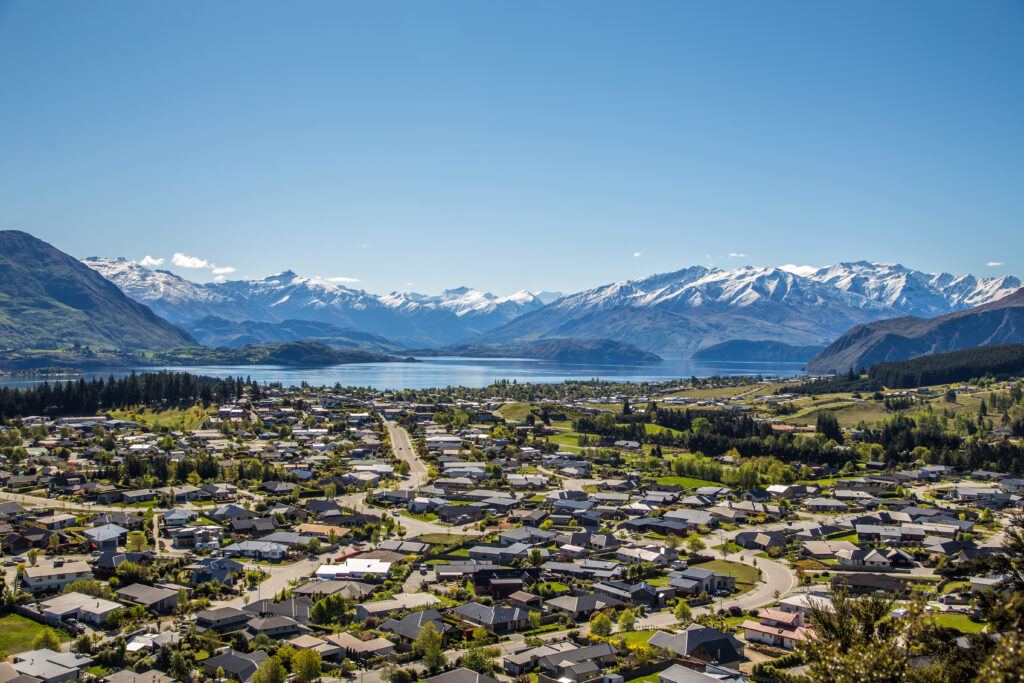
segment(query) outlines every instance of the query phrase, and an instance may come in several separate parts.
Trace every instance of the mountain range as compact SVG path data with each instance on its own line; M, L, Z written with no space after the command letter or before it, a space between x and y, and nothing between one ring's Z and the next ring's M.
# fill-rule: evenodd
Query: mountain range
M932 318L924 318L909 316L879 321L856 326L840 337L813 358L807 365L808 371L824 373L844 372L851 368L857 370L870 367L881 362L903 360L925 355L950 352L982 346L1024 343L1024 290L1019 290L1011 295L975 308Z
M188 334L156 315L147 307L125 296L118 287L91 269L84 267L79 261L29 234L18 231L0 231L0 349L56 349L72 347L87 348L93 353L101 351L122 352L193 345L194 341Z
M150 269L126 258L85 258L84 263L114 283L131 298L147 305L164 318L187 329L202 319L211 316L237 322L279 323L288 320L314 321L383 336L401 344L417 346L438 346L457 342L492 329L545 305L540 297L524 290L507 296L499 296L466 287L451 288L436 296L395 292L385 295L375 295L320 278L302 277L289 270L258 280L232 281L198 284L164 270Z
M702 349L733 340L766 341L800 347L823 347L856 325L908 315L926 317L948 314L999 300L1022 286L1016 277L980 278L970 275L930 274L897 265L859 261L842 263L799 274L777 267L707 268L699 265L635 280L621 281L557 298L521 291L504 297L460 286L435 296L413 293L377 295L318 278L302 277L289 270L263 279L197 284L166 271L150 269L127 259L91 258L83 261L119 286L129 297L148 305L165 318L202 336L200 320L212 316L237 323L280 323L290 320L311 321L382 337L409 347L438 347L460 344L493 347L511 347L551 338L605 339L632 344L643 350L670 357L688 357Z

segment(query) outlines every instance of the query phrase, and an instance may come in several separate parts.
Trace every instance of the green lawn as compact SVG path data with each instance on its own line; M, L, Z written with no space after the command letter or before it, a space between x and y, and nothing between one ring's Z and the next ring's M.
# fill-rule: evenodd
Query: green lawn
M655 632L654 630L648 630L644 631L629 631L613 634L612 638L615 640L622 638L631 646L646 644Z
M531 413L534 406L528 403L512 403L501 406L498 411L505 420L520 421L525 420L527 415Z
M956 629L964 633L980 633L985 624L971 620L967 615L955 613L939 613L932 616L936 626Z
M47 627L20 615L14 614L9 614L0 618L0 650L8 654L14 654L34 649L34 641ZM49 629L55 632L63 643L70 639L66 632L53 629Z
M655 672L647 675L631 679L624 683L658 683L659 679L659 673Z
M426 522L434 521L438 519L438 515L432 512L419 513L415 513L405 509L401 509L401 515L404 516Z
M725 560L713 560L693 565L704 569L708 569L736 577L736 587L738 591L743 592L750 590L755 586L759 578L758 569L755 567L737 562Z
M673 436L680 436L684 434L682 431L650 423L645 423L644 425L645 433L650 434L656 434L667 433Z
M694 489L705 486L720 486L721 484L717 482L686 476L678 476L672 475L659 477L655 480L658 484L670 486L679 486L690 489Z

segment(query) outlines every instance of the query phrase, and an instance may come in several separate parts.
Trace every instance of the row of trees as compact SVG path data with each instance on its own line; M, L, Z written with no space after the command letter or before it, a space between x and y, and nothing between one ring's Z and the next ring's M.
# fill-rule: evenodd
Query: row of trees
M198 403L207 406L215 402L224 403L239 399L248 383L240 378L219 379L176 372L136 373L120 378L114 377L51 383L47 382L28 388L0 387L0 418L6 419L30 415L91 415L99 411L138 405L174 407L190 406Z

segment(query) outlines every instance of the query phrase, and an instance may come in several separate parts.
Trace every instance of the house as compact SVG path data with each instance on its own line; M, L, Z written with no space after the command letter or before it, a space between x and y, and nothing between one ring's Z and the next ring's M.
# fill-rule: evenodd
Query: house
M35 593L58 590L77 580L93 578L92 570L85 561L76 561L66 562L62 560L55 560L51 566L30 566L25 568L22 574L22 579L29 591Z
M669 599L675 596L675 591L672 587L654 586L642 581L634 584L616 581L607 581L594 584L592 588L597 595L610 598L632 606L643 606L659 608L665 605Z
M649 640L649 645L675 655L720 664L736 663L744 658L744 645L732 635L713 628L694 623L677 635L658 630Z
M367 558L349 557L344 563L322 565L316 570L316 579L325 580L344 578L350 578L359 579L369 577L381 578L386 577L391 567L391 562L373 558Z
M66 621L73 619L99 626L103 624L116 611L123 607L118 603L76 592L62 594L39 603L38 610L48 624L59 625Z
M390 613L404 610L411 611L423 607L434 605L441 601L435 596L428 593L401 593L389 599L363 603L356 606L355 615L355 621L362 621L369 617L380 617Z
M578 682L590 680L599 676L603 669L614 664L618 653L617 649L610 643L606 642L593 645L558 652L541 657L537 661L538 667L549 677L561 681L565 680Z
M428 678L424 679L422 683L500 683L496 679L476 672L466 668L460 667L450 671Z
M453 610L453 614L461 620L473 625L482 627L492 633L499 634L516 631L527 627L529 614L527 610L517 607L495 606L487 606L474 602L461 605Z
M736 670L708 663L703 666L703 671L686 667L680 664L675 664L658 673L658 683L746 683L750 680L746 675Z
M389 619L380 626L382 630L391 632L408 642L415 641L420 631L429 623L433 624L442 637L442 642L446 641L453 627L442 620L442 615L436 609L427 609L413 612L399 620Z
M668 575L669 579L669 586L673 588L679 593L687 595L712 594L719 591L734 592L736 581L735 577L699 567L689 567L684 570L670 572Z
M788 539L785 533L781 531L744 531L738 533L733 541L742 548L760 550L767 552L773 549L780 550L784 550L787 544Z
M11 660L11 665L15 671L23 676L32 678L43 683L62 683L66 681L78 679L82 671L91 665L94 661L89 657L81 654L56 652L48 649L39 649L12 655Z
M804 504L807 509L813 512L843 512L847 510L849 506L842 501L835 498L823 497L817 497L806 500Z
M117 597L124 601L143 606L156 613L167 613L174 609L178 601L178 591L162 586L149 586L142 584L134 584L116 591Z
M290 638L303 633L308 633L309 629L304 627L294 619L283 615L272 615L263 617L257 617L249 620L246 624L246 632L254 637L261 634L275 640Z
M581 621L589 619L594 612L609 608L616 608L622 606L623 602L607 595L585 594L577 596L562 596L545 601L545 605L550 611L566 613L573 621Z
M94 549L110 549L125 545L129 530L115 524L105 524L105 525L87 529L82 532L90 541L90 547Z
M833 541L806 541L801 544L801 552L805 557L809 557L815 559L830 559L835 558L837 553L841 551L851 552L857 550L858 546L851 542L845 541L831 540Z
M846 568L863 569L872 569L885 571L902 568L909 568L914 566L913 557L903 550L893 548L880 550L876 549L863 549L857 548L852 550L840 550L836 554L839 566Z
M244 572L244 565L234 560L227 558L205 558L186 566L185 569L191 572L190 581L193 586L208 582L218 582L226 586L232 586Z
M757 642L776 647L791 650L808 637L811 629L805 628L803 612L789 612L773 609L762 609L758 615L758 621L748 620L744 621L741 627L744 632L744 640L749 643Z
M225 554L229 556L241 556L267 560L278 561L287 556L288 552L288 548L283 544L265 541L249 540L231 544L223 549Z
M225 651L203 661L203 672L208 677L215 677L219 669L228 677L243 682L250 680L263 661L267 659L267 654L262 650L250 653L241 652L230 648Z
M194 510L180 509L172 509L163 513L162 518L162 522L165 527L177 527L184 526L197 518L197 514Z
M378 637L367 640L362 640L347 632L324 636L326 641L342 649L346 656L362 660L378 657L389 657L395 653L395 644L384 638Z
M309 624L313 603L308 597L299 596L277 601L270 599L264 599L244 605L243 609L247 614L265 617L270 616L286 616L300 624Z
M124 669L107 675L102 680L103 683L174 683L174 679L167 675L157 670L151 669L142 673L137 673L128 669Z
M211 630L221 633L237 630L243 627L252 616L241 609L230 607L221 607L201 611L196 614L196 626L199 631Z

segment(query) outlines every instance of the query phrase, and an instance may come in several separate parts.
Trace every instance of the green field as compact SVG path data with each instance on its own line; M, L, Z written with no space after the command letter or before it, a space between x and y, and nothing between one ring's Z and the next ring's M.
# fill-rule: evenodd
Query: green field
M690 489L694 489L705 486L720 486L721 484L717 482L692 477L671 475L659 477L655 479L656 483L667 486L679 486Z
M956 629L964 633L980 633L985 625L985 624L971 620L967 615L955 613L940 613L934 615L933 619L936 626Z
M645 423L644 425L645 433L650 434L659 434L666 433L675 436L682 436L685 432L667 427L665 427L650 423Z
M527 415L531 413L535 406L528 403L512 403L501 406L497 411L504 419L514 421L521 421L525 420Z
M197 405L187 409L170 409L158 411L151 411L144 408L111 410L107 414L116 419L134 421L152 430L193 430L202 427L209 415L204 409Z
M20 615L14 614L9 614L0 618L0 650L8 654L14 654L34 649L34 641L47 627ZM55 632L63 643L70 639L65 632L53 629L48 629Z
M655 632L654 630L647 630L645 631L630 631L615 633L612 638L616 640L620 638L624 639L628 645L633 646L642 645L648 642Z
M708 569L736 577L736 587L739 592L745 592L752 589L756 584L759 578L758 568L737 562L725 560L712 560L692 565L704 569Z

